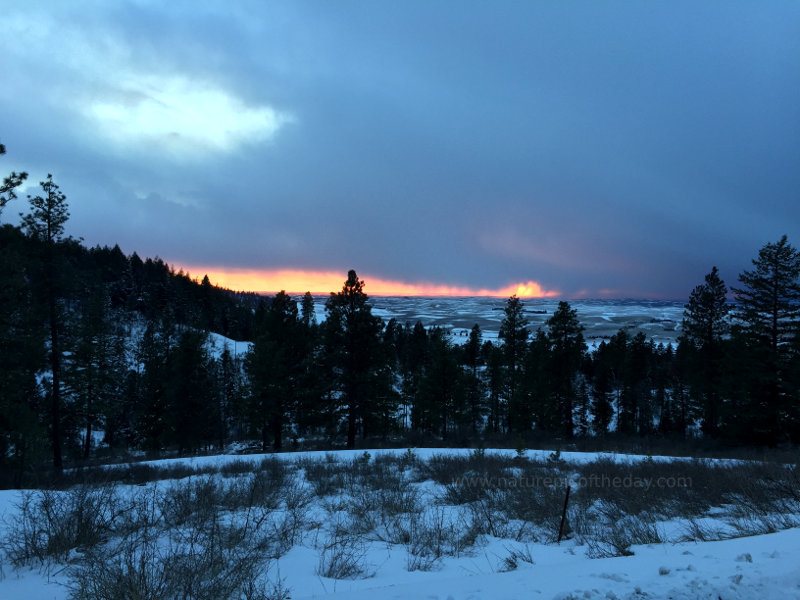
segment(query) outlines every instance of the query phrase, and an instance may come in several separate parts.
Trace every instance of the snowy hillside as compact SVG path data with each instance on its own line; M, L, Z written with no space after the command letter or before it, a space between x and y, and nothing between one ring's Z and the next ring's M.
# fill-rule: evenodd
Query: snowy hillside
M107 467L105 479L130 482L58 492L0 492L3 550L0 599L112 597L149 589L153 597L226 598L471 599L694 599L800 598L800 538L796 467L737 462L571 453L448 450L385 450L381 451L202 457ZM563 541L556 542L567 484L572 491Z

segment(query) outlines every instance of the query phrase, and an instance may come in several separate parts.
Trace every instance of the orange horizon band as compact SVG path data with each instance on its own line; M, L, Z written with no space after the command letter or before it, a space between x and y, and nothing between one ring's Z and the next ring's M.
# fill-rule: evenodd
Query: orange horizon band
M346 272L293 270L289 269L262 270L250 269L221 269L217 267L207 268L189 265L172 265L176 270L180 269L192 277L200 279L206 274L212 284L237 291L249 291L259 293L275 293L282 290L288 293L301 294L308 291L314 294L325 294L340 291L346 279ZM365 292L372 295L383 296L470 296L499 297L516 295L522 298L551 298L560 296L560 291L546 289L539 283L533 280L512 284L496 289L475 288L425 282L410 283L367 275L358 277L365 282Z

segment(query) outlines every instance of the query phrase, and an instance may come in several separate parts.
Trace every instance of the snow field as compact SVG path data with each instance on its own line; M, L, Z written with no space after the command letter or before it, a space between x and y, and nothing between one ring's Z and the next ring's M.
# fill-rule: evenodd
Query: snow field
M208 457L151 462L152 467L191 467L196 474L182 478L58 492L0 492L0 540L5 538L0 599L98 597L116 580L139 569L141 585L162 586L165 598L180 573L194 582L189 597L244 598L316 598L636 598L800 598L800 540L796 467L715 461L528 451L523 458L512 451L422 450L410 450ZM555 543L567 483L572 487L566 540ZM84 539L78 544L74 525L81 508L90 515L82 517ZM35 548L26 558L19 548Z

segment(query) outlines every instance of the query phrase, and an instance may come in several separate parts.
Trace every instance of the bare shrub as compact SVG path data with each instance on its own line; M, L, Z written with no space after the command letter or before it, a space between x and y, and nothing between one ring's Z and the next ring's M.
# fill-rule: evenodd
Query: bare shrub
M627 516L604 527L600 526L596 529L593 535L587 539L587 557L592 558L604 558L634 555L630 548L634 545L659 544L664 542L663 534L655 520L648 516Z
M393 488L379 490L377 494L379 502L379 510L382 517L391 516L399 514L420 512L421 506L420 495L417 489L404 482Z
M133 534L92 550L80 565L72 569L72 599L77 600L115 600L119 598L145 598L155 600L178 598L197 600L237 600L244 597L265 600L268 591L257 583L264 572L266 561L252 542L253 530L250 523L240 526L226 525L214 516L203 527L176 530L166 533L158 528L146 527Z
M230 480L224 487L220 501L223 507L229 510L259 506L274 509L279 505L283 492L284 478L275 479L268 471L258 471L247 477L240 477Z
M291 590L285 586L284 580L279 578L277 581L268 583L265 595L264 600L291 600ZM249 600L255 597L250 594L246 594L245 597Z
M721 527L692 518L683 524L682 531L678 541L702 542L711 541L715 541L729 538L731 534L726 534Z
M219 473L225 477L235 477L251 473L256 469L254 463L250 460L238 458L223 463L219 468Z
M733 518L726 519L726 523L731 527L734 533L732 537L743 537L773 533L800 525L800 518L794 515L788 514L755 514L748 516L740 516Z
M320 461L306 460L298 461L298 465L304 469L304 473L305 479L311 486L315 495L322 497L328 496L340 493L346 484L345 471L346 467L334 459L332 460Z
M517 569L521 563L534 564L534 560L530 548L527 546L520 548L506 548L507 555L502 560L499 570L502 572L509 572Z
M505 506L506 494L503 490L487 490L483 499L479 501L470 503L467 507L471 514L473 526L480 534L487 534L496 537L509 537L509 526L510 518Z
M17 514L11 522L8 534L2 544L2 548L11 563L17 568L37 560L42 566L50 561L64 560L73 549L87 550L106 540L113 532L115 524L121 513L119 496L112 486L94 487L80 486L64 492L45 490L23 493L17 506Z
M657 513L667 516L700 515L710 506L693 488L694 482L707 481L707 467L699 461L658 462L651 459L618 462L611 458L603 457L578 468L579 480L584 484L577 491L575 500L590 505L598 499L617 507L625 514ZM675 483L667 486L665 482Z
M377 538L390 544L406 544L410 543L412 536L411 524L416 517L415 515L399 514L386 518L376 533Z
M165 566L166 558L158 543L158 532L151 528L144 528L136 534L127 537L98 551L92 551L86 555L87 562L73 569L72 573L71 597L75 600L115 600L119 598L146 598L152 600L159 600L168 598L172 587L169 582L170 572Z
M126 483L139 485L150 482L170 479L172 480L183 479L198 474L198 471L193 467L180 463L169 465L158 466L144 463L132 463L124 466L119 466L106 470L104 477Z
M456 479L443 485L444 489L439 498L440 502L449 505L458 505L469 504L485 500L489 495L491 489L489 485L488 480L480 478L469 478L465 477L460 479Z
M523 486L508 488L504 495L503 504L509 518L516 519L544 526L549 529L557 528L563 509L564 500L566 489L562 487L553 485L538 485L530 487Z
M302 541L305 531L319 527L319 523L308 520L309 506L312 496L299 484L295 483L288 485L285 489L285 509L279 510L262 512L260 517L255 518L259 532L258 549L270 558L276 559L281 557L294 546Z
M380 505L380 499L374 491L364 488L359 488L352 490L346 502L347 511L351 522L349 528L353 533L364 534L374 530L378 526L380 515L379 511Z
M405 544L408 553L407 566L408 571L419 570L431 570L439 564L441 558L445 556L459 556L470 546L474 543L477 532L465 524L463 519L454 518L452 511L447 511L442 507L436 507L424 513L408 515L403 532L407 540Z
M365 563L366 551L364 543L356 536L344 534L339 531L335 531L329 541L322 549L317 570L317 574L323 577L334 579L360 579L372 576L368 571Z
M223 485L215 478L209 475L208 477L192 479L185 482L173 483L164 493L160 500L160 510L168 527L175 527L187 524L197 527L201 527L211 519L215 518L225 500Z
M513 465L508 459L502 456L486 453L480 450L472 451L469 456L434 455L426 462L424 468L427 477L442 485L446 485L470 477L490 479L499 479L505 477L514 476L509 472Z

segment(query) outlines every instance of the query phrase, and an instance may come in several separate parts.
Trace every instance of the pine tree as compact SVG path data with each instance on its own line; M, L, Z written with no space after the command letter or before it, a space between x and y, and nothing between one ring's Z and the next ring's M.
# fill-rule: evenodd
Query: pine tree
M482 347L482 354L486 367L485 373L488 396L488 416L487 429L492 433L499 433L503 426L503 418L501 404L501 399L504 389L504 372L505 364L503 347L494 345L491 341L485 341Z
M718 268L714 266L710 273L706 275L704 283L694 288L690 296L689 302L685 307L682 325L683 335L697 347L711 347L719 344L722 339L729 331L730 327L726 318L729 311L729 307L726 302L727 288L719 276Z
M385 420L390 412L384 404L392 398L390 391L391 379L387 376L384 349L381 343L382 321L372 313L364 285L354 270L350 270L341 292L331 294L326 304L327 317L325 324L328 350L332 354L338 389L341 394L342 407L346 412L347 448L353 448L358 431L366 438L374 425Z
M235 358L226 344L217 362L217 368L215 374L215 410L217 414L218 426L216 430L217 443L220 449L224 448L234 424L234 418L242 395L241 370L240 361Z
M177 445L179 454L208 446L215 438L215 421L217 416L213 410L212 393L212 379L213 365L206 346L207 334L201 330L185 329L178 337L175 347L170 356L165 394L170 437Z
M315 305L313 297L308 290L303 296L301 308L301 319L306 327L311 327L316 325Z
M465 369L465 392L469 410L469 423L472 434L477 436L485 411L485 392L483 383L479 375L478 369L483 361L481 352L482 340L482 333L479 325L475 324L470 332L468 340L463 349L461 362Z
M574 426L573 411L577 395L576 380L586 349L582 333L584 328L580 323L577 316L577 311L571 308L568 302L561 301L553 315L545 322L548 328L547 335L549 346L549 363L554 383L555 403L558 408L561 429L569 439L574 435Z
M199 302L200 306L198 311L200 316L199 321L199 328L204 330L211 331L219 330L217 324L218 318L222 315L215 304L214 299L213 287L207 274L201 279Z
M31 212L22 216L22 224L31 238L43 242L45 249L44 265L50 339L51 390L50 395L51 421L50 425L54 467L58 472L63 469L61 423L61 404L62 350L60 342L62 325L58 304L60 292L59 279L56 262L57 258L57 245L63 238L65 224L70 216L65 196L53 181L52 176L48 174L47 180L40 183L44 196L28 196Z
M551 434L559 434L563 429L560 422L559 409L554 392L554 378L550 368L550 346L546 333L539 327L530 343L525 357L524 378L524 392L530 411L529 417L534 423L535 429Z
M651 433L653 426L652 368L654 348L654 344L642 331L630 340L626 352L621 400L622 406L621 410L620 431L624 433L645 435Z
M419 320L412 328L407 324L404 332L406 340L400 356L400 367L402 374L402 400L404 408L403 419L404 426L417 430L419 426L419 408L421 404L420 392L422 380L428 360L428 332Z
M505 398L507 409L507 421L508 429L512 431L523 431L527 429L528 411L524 401L521 385L523 375L524 357L526 353L529 333L527 326L528 322L524 315L524 307L520 299L515 295L508 299L505 309L505 315L500 327L499 338L503 340L503 350L505 366Z
M88 459L90 454L93 430L101 423L103 416L114 412L113 404L122 401L123 390L122 386L127 368L125 363L124 342L120 332L121 315L114 313L111 308L111 302L107 289L95 280L86 284L87 293L81 300L78 317L73 329L71 355L66 365L65 380L74 395L73 403L84 423L83 458Z
M754 434L763 441L773 443L784 437L800 435L800 425L796 417L797 390L793 388L789 374L797 357L793 351L800 324L800 252L788 243L785 235L776 243L768 243L759 252L758 258L753 261L754 269L742 273L738 278L743 287L734 289L739 309L735 315L741 322L741 336L751 350L753 375L756 384L750 406Z
M592 428L595 433L601 435L608 432L614 415L613 405L614 391L614 370L610 358L609 345L604 339L598 347L593 356L592 398L590 404L590 409L592 417Z
M273 297L269 305L260 311L260 319L257 325L258 334L247 362L252 388L254 422L261 429L263 450L267 450L268 434L272 437L274 450L281 450L283 445L283 433L300 398L300 384L304 371L308 348L306 330L298 315L297 303L282 290Z
M439 434L443 439L447 439L449 432L463 414L463 389L460 370L457 363L453 346L446 333L441 328L435 327L429 333L427 359L424 374L420 383L419 398L414 411L416 428L429 433Z
M800 252L788 243L785 235L775 244L768 243L759 252L758 258L752 261L756 269L749 271L744 271L738 278L743 287L733 289L739 308L737 316L744 324L744 328L750 335L761 343L768 345L772 353L777 357L789 349L784 344L792 341L797 333L800 322Z
M45 412L41 405L44 399L38 380L47 363L45 329L41 326L40 305L36 297L36 291L31 284L31 273L35 259L31 250L32 243L16 227L0 226L0 485L20 486L28 469L42 460L50 449L46 426L40 421L40 413Z
M136 363L141 367L130 387L135 402L134 421L135 439L141 442L148 450L159 451L169 438L170 414L168 391L171 363L175 345L173 323L165 319L160 325L152 322L148 323L136 350Z
M10 175L4 178L2 185L0 185L0 216L2 216L2 212L7 203L16 198L15 188L19 187L27 178L27 173L23 172L17 173L13 171ZM4 155L6 152L5 146L0 143L0 155Z
M729 308L726 302L727 288L719 276L717 267L713 267L702 285L695 287L685 308L682 326L682 337L692 346L691 351L695 355L694 366L693 388L700 397L703 414L702 431L715 438L719 432L721 409L721 395L723 360L723 337L729 333L730 327L727 318Z

